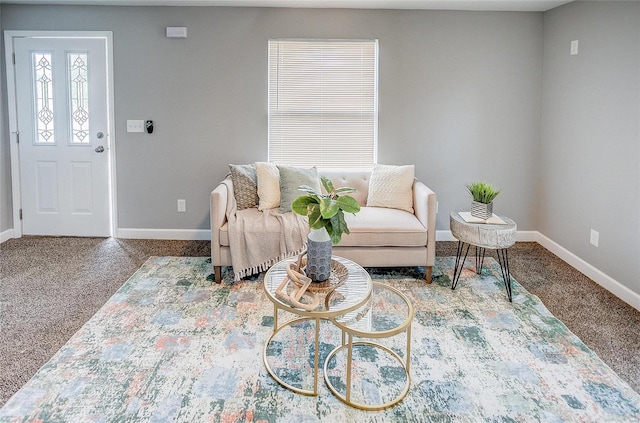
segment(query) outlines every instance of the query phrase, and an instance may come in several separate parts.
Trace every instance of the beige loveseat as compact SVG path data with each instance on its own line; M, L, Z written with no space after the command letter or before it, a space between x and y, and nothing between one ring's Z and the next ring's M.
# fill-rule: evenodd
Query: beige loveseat
M435 256L436 194L423 183L415 180L413 186L413 214L397 209L374 207L366 207L371 170L319 170L320 174L329 178L336 187L348 186L356 188L357 192L351 195L362 205L361 211L355 215L344 213L351 234L343 235L341 242L333 248L333 254L350 259L364 267L387 267L426 266L426 282L430 282ZM221 183L212 191L210 199L210 212L212 237L211 254L216 281L221 282L221 266L232 266L226 215L227 202L233 194L226 184Z

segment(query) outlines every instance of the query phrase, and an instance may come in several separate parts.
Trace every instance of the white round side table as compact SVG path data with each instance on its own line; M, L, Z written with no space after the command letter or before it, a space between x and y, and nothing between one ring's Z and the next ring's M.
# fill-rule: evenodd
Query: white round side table
M460 211L453 211L450 215L450 227L452 234L458 241L458 245L452 285L452 289L456 288L463 267L471 245L475 246L476 256L476 273L481 274L482 266L487 249L496 249L497 255L509 301L512 302L512 294L508 255L508 248L514 244L517 228L516 222L504 216L499 216L506 224L468 223L460 215ZM464 258L461 257L464 250Z

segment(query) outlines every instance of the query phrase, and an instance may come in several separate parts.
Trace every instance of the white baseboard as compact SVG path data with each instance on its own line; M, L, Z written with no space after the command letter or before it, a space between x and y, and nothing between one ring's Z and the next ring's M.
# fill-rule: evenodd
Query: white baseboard
M2 232L0 232L0 243L2 243L10 239L14 238L14 231L13 229L9 229Z
M153 239L176 240L211 240L211 230L185 229L148 229L126 228L118 228L116 231L116 238L133 239Z
M634 292L611 277L552 240L542 234L538 233L538 243L579 271L628 304L640 311L640 294Z
M595 267L568 250L537 231L517 231L516 238L516 242L536 242L589 278L610 292L623 301L640 311L640 293L636 293ZM436 241L458 241L452 234L450 230L436 230Z
M516 241L519 242L538 242L539 236L540 235L538 231L518 231L516 234Z
M450 230L436 230L436 241L457 241L457 240L452 234Z

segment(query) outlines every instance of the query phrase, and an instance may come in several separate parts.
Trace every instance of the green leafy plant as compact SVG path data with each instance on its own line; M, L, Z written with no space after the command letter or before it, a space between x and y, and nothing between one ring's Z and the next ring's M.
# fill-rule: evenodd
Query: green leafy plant
M325 194L305 185L300 186L298 189L307 193L299 197L294 200L291 205L292 211L300 215L308 217L309 225L311 229L318 229L325 228L331 239L333 245L337 245L340 241L343 233L350 234L344 216L344 212L355 214L360 211L360 206L354 198L346 194L356 192L355 188L347 187L335 188L330 180L322 175L321 181L327 193Z
M472 197L474 201L479 202L484 204L488 204L492 202L500 192L500 191L491 184L486 182L474 182L465 186Z

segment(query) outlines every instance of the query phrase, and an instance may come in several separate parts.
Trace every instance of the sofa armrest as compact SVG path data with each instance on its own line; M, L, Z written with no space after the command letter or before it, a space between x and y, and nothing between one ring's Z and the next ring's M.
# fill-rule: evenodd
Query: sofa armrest
M422 182L415 180L413 188L413 202L414 214L418 219L427 229L427 266L433 266L435 262L436 219L436 210L437 206L436 199L436 194Z
M211 235L211 250L212 264L218 267L221 263L221 257L220 253L221 249L220 236L220 229L226 222L226 214L227 204L230 194L226 183L221 183L211 192L210 201L210 213Z

